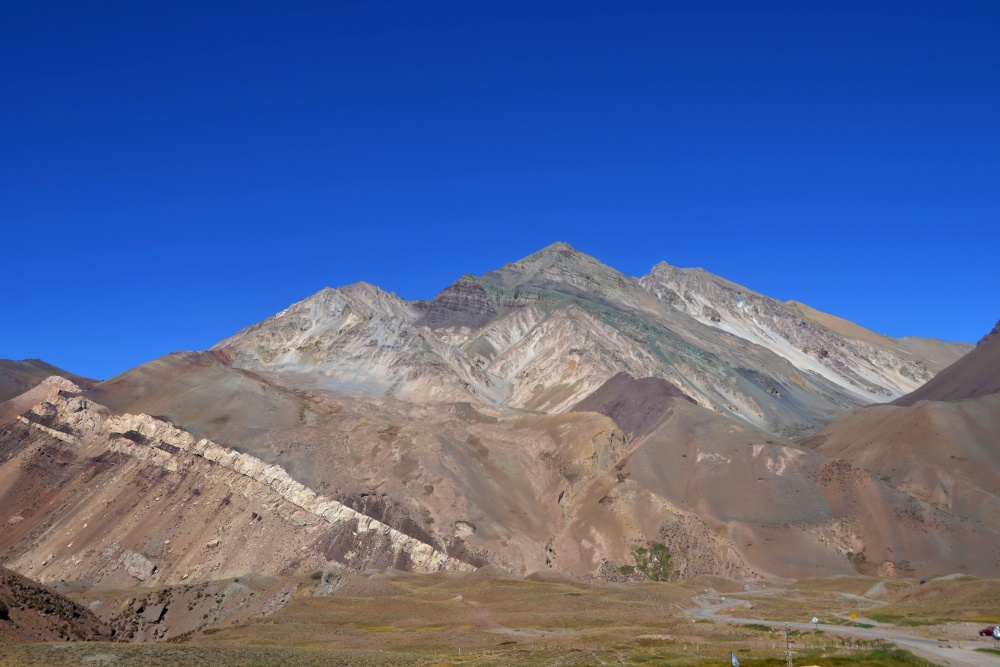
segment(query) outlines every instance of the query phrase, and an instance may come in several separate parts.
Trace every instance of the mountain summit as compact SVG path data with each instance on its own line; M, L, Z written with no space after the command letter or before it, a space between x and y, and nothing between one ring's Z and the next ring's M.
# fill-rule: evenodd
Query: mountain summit
M620 288L630 281L627 277L591 256L577 250L567 243L557 242L529 256L483 275L482 280L510 289L523 285L538 287L563 288L566 292L573 286L583 293L592 296L590 290L596 287L616 285Z

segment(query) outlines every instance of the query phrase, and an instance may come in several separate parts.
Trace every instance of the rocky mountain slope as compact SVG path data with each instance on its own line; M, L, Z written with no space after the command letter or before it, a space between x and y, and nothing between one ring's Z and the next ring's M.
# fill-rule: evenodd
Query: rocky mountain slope
M671 382L702 406L777 434L792 437L811 433L851 407L891 400L913 390L970 349L968 345L887 338L797 304L784 304L699 270L678 269L662 263L641 279L630 278L561 242L483 276L464 276L429 303L410 303L366 283L323 291L220 343L214 348L236 367L273 375L280 383L391 397L414 402L480 401L494 406L557 413L566 411L619 371L635 377L659 377Z
M50 588L1 566L0 569L0 646L23 643L69 641L107 641L114 637L113 629L103 623L88 609L68 599Z
M658 266L645 278L630 278L561 243L481 277L465 276L429 302L408 302L365 283L325 290L203 352L172 353L88 389L54 377L0 407L0 562L40 580L81 579L104 586L176 584L260 574L298 574L334 566L355 570L388 566L411 571L464 570L491 564L521 574L547 569L597 579L669 578L708 573L748 578L871 571L891 575L958 571L995 576L1000 530L991 515L947 504L867 468L862 460L797 445L788 437L809 433L850 407L898 397L965 352L966 345L883 337L799 304L782 304L698 270Z
M0 503L8 515L2 531L5 547L0 556L12 569L39 579L80 579L107 586L220 578L257 570L279 572L321 568L331 559L352 568L391 567L416 571L472 568L448 557L430 545L310 489L290 477L284 469L204 439L200 440L164 421L142 414L112 415L108 409L80 395L80 388L60 378L53 378L47 398L5 426L0 436Z
M846 461L832 460L700 407L660 379L635 380L617 375L573 410L556 415L491 411L465 403L423 407L384 398L344 397L320 391L292 393L223 366L210 355L175 355L174 390L137 400L159 409L187 392L181 386L214 387L198 380L235 372L262 395L271 392L295 405L295 426L276 426L284 416L257 409L258 419L242 425L256 454L227 447L145 414L115 414L63 381L52 381L49 397L4 427L0 444L0 503L9 515L0 527L5 564L40 580L82 579L103 586L176 584L238 576L250 571L289 575L336 566L357 570L390 566L408 570L466 569L490 563L521 574L550 569L586 578L617 579L718 573L741 578L853 572L861 563L884 574L923 573L941 568L984 573L990 568L968 554L987 554L1000 537L994 527L909 495ZM660 570L636 570L638 552L658 548L670 557ZM186 396L207 418L212 409L197 396ZM212 419L222 433L234 433L224 419ZM297 475L261 457L287 461Z
M895 488L950 513L988 525L1000 525L1000 420L1000 337L1000 324L974 348L974 350L914 392L888 405L876 405L850 411L804 444L827 457L850 460ZM1000 568L1000 545L994 543L989 550L993 563Z
M45 362L39 359L14 360L0 359L0 402L4 402L33 388L47 378L53 376L61 376L71 380L82 386L92 386L95 381L77 376Z
M994 329L981 340L972 351L942 371L924 385L907 395L893 401L893 405L912 406L921 400L938 401L957 401L1000 393L1000 321Z

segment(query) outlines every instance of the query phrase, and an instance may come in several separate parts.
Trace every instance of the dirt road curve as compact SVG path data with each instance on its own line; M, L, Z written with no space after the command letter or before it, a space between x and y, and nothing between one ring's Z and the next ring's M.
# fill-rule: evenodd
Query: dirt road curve
M790 629L811 631L818 628L827 632L867 639L881 639L889 641L916 654L935 662L955 667L1000 667L1000 656L974 651L978 647L992 647L970 637L968 641L963 642L964 648L959 648L957 642L941 641L913 636L901 632L896 628L860 628L834 625L791 622L787 624ZM786 623L761 619L727 617L719 616L719 611L736 606L750 606L749 602L737 599L730 599L720 604L710 604L700 596L693 598L702 608L688 611L693 617L739 624L762 624L778 629L784 629Z

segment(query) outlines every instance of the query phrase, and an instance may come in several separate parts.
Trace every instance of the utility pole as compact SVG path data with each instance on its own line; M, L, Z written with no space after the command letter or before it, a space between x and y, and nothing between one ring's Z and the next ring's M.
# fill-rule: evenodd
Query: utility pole
M793 667L790 646L789 628L787 620L785 624L786 646L786 667Z

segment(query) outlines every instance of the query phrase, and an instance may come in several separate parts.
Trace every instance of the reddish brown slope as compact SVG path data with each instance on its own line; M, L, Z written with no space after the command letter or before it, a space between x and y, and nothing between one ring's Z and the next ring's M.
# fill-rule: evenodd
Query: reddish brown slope
M962 516L978 519L992 525L1000 525L1000 472L996 463L1000 454L1000 393L989 396L953 402L926 401L911 407L875 406L855 410L842 417L805 443L826 456L848 460L890 483L893 487Z
M580 404L612 417L625 432L634 434L627 456L592 483L577 499L565 529L554 542L554 555L563 564L570 558L590 559L589 568L601 568L592 545L625 543L634 549L638 535L654 536L671 551L671 568L681 577L700 571L713 571L740 578L766 574L799 577L818 572L925 576L936 573L958 571L988 575L996 572L993 553L1000 540L993 524L955 515L949 508L909 496L855 465L796 446L673 396L656 383L619 377Z
M832 460L768 437L758 430L740 427L697 406L677 400L673 415L634 451L622 472L632 473L629 481L682 509L690 511L729 540L732 546L755 571L803 577L811 572L850 573L858 569L866 573L927 575L936 572L967 571L984 575L996 572L989 545L997 545L998 533L988 525L954 516L946 509L916 500L891 488L880 479L844 461ZM692 550L681 542L678 548Z
M674 398L682 398L694 404L694 401L671 383L661 378L647 378L635 379L623 372L614 376L573 407L573 411L588 411L601 413L612 419L629 439L645 436L654 430L668 414Z
M71 380L79 386L91 386L95 381L75 375L38 359L28 359L19 361L0 359L0 403L8 400L36 386L50 376L60 376Z
M1000 321L995 328L968 354L950 366L944 369L924 385L907 395L893 401L892 405L911 406L922 400L937 401L953 401L979 397L1000 392Z
M285 390L250 372L232 368L224 363L220 354L204 352L176 352L143 364L99 384L85 394L90 399L109 408L116 413L143 413L164 418L200 437L204 437L262 455L253 448L257 440L266 439L261 434L298 425L303 407L300 396Z
M0 566L0 604L6 608L6 618L0 617L0 645L22 643L87 640L111 640L112 631L86 608L71 601L43 585Z
M900 491L961 517L989 526L1000 525L1000 413L1000 329L999 325L968 355L943 371L920 389L890 405L872 406L851 411L831 424L804 444L829 457L845 459L879 477ZM1000 569L1000 544L994 544L977 557Z

